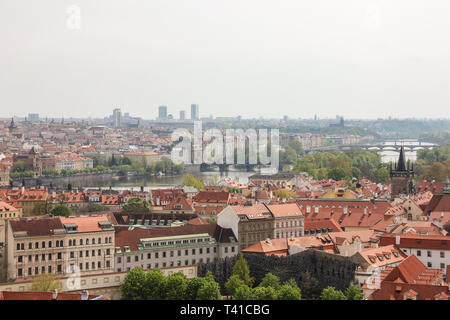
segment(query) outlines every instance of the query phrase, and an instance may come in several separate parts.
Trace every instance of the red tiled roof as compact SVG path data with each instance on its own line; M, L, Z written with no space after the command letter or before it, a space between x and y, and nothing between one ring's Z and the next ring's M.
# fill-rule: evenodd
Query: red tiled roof
M228 203L230 197L230 193L222 191L218 192L210 191L200 191L198 194L193 197L193 201L203 203L203 202L212 203L224 203L224 204Z

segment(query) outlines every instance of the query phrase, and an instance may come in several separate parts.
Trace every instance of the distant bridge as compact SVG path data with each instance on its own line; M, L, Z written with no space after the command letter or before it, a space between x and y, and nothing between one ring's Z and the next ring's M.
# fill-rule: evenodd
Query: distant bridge
M305 150L307 153L312 152L322 152L333 151L337 150L342 151L348 150L356 148L367 150L384 151L394 151L399 152L402 146L407 151L413 152L422 149L432 149L440 146L439 144L429 143L428 142L416 141L400 140L402 141L394 141L387 143L363 144L338 145L315 148L309 150Z

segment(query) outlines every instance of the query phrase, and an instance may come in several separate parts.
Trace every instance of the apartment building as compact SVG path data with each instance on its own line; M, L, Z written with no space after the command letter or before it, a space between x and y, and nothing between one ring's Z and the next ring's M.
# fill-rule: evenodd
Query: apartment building
M396 235L390 234L385 234L380 237L380 245L389 245L394 244L403 251L406 255L415 255L427 268L442 269L445 275L450 264L450 236L428 235L427 236L414 234L409 233L409 234Z
M304 216L296 203L286 203L288 204L283 204L265 205L274 218L274 237L276 238L295 237L304 235Z
M7 278L20 279L29 279L44 273L63 275L76 272L78 267L81 274L102 273L114 271L114 228L105 214L100 216L32 219L16 219L8 220L6 231Z
M148 269L186 266L210 262L217 258L231 257L239 253L238 242L231 229L226 229L214 224L206 224L204 225L189 225L177 227L147 228L133 228L116 226L115 251L115 272L128 271L136 267L140 267Z
M218 225L224 228L231 228L238 239L240 250L244 249L262 240L269 238L274 238L274 217L268 208L263 204L257 204L253 205L244 205L228 206L219 213L217 220Z

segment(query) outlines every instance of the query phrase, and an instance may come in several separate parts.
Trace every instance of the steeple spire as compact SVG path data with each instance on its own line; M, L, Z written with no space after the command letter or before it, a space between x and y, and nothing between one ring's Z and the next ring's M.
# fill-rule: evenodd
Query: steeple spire
M446 182L446 187L444 189L444 193L446 194L450 194L450 181L448 176L447 175Z
M400 152L398 163L396 169L396 171L407 171L406 164L406 159L403 146L402 145Z

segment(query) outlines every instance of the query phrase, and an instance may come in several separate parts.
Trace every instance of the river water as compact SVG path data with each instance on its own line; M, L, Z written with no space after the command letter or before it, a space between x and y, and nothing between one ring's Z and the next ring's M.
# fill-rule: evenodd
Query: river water
M118 180L114 179L107 181L96 181L94 180L84 185L83 188L110 188L115 190L126 189L131 189L138 190L142 185L145 190L181 186L184 176L183 174L178 176L161 176L157 177L153 176L139 176L122 178ZM248 177L258 172L236 171L231 171L227 172L204 172L192 173L196 178L200 178L207 181L214 176L220 177L218 179L228 177L233 179L242 183L248 183Z

